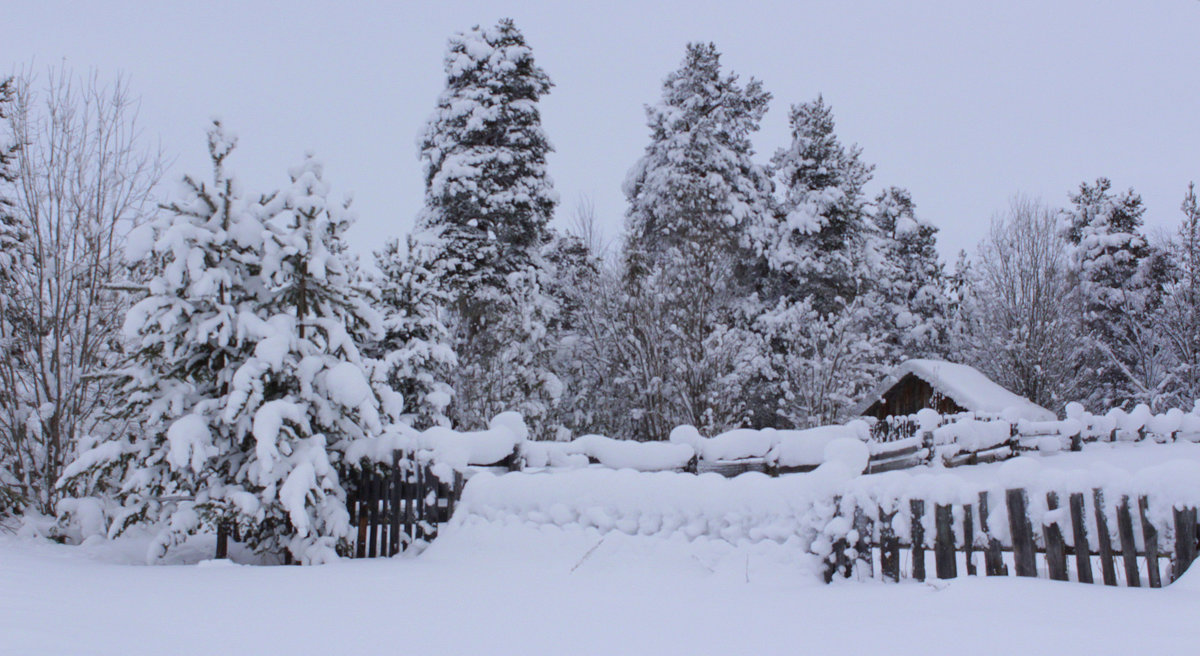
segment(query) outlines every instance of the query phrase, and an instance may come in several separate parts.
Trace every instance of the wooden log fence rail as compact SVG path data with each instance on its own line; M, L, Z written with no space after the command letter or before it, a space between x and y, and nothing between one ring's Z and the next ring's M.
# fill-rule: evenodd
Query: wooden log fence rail
M954 504L913 499L861 503L839 497L835 501L838 515L853 519L852 545L846 540L833 539L830 553L825 558L825 579L828 583L840 578L877 578L890 583L906 579L924 581L929 576L930 550L934 575L941 580L967 575L1042 577L1061 581L1158 588L1177 580L1196 558L1200 540L1196 507L1171 507L1153 512L1151 497L1121 495L1115 504L1108 501L1102 489L1093 489L1091 496L1077 490L1063 495L1053 491L1045 492L1043 512L1035 523L1031 510L1034 500L1026 489L1008 489L1001 496L1008 531L1002 538L997 533L995 495L982 491L973 503ZM1110 513L1116 516L1116 541L1111 531ZM1098 568L1100 580L1093 578Z
M433 463L421 461L412 453L394 452L391 463L366 462L349 464L341 470L347 493L347 510L355 535L344 556L356 558L390 557L410 548L414 544L432 541L437 536L439 524L449 521L464 486L463 472L455 471L452 480L442 480L436 475Z

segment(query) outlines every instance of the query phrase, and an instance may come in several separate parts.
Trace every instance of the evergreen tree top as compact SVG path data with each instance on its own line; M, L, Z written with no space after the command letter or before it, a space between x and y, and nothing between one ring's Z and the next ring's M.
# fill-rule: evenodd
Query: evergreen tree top
M772 95L763 89L761 82L753 78L744 86L739 84L739 76L732 72L722 75L719 53L713 43L689 43L680 68L670 73L664 81L662 98L660 103L645 107L652 136L652 144L674 140L685 140L689 146L706 141L748 156L754 154L749 135L757 131Z
M494 27L482 28L477 25L470 30L451 36L444 60L444 67L449 88L458 89L485 87L497 93L502 93L511 99L523 98L535 101L550 90L552 83L544 71L535 64L532 51L512 20L505 18Z
M459 285L460 289L477 285L481 276L494 278L485 283L495 287L503 275L526 267L547 238L546 227L559 200L546 170L546 156L553 149L542 127L537 101L553 86L543 70L534 63L532 52L511 20L503 20L493 28L476 27L451 38L445 62L447 84L422 135L420 144L426 184L425 208L418 219L418 231L429 246L421 248L441 262L439 276L473 281Z
M1070 198L1075 207L1069 218L1066 235L1070 242L1079 245L1088 232L1095 234L1135 234L1142 225L1145 210L1141 197L1131 188L1118 194L1112 193L1112 182L1107 178L1101 177L1093 184L1081 183L1079 192L1071 195Z
M681 245L733 241L738 237L729 230L768 210L772 183L763 168L752 160L751 134L757 131L771 96L756 79L740 85L736 73L722 74L719 54L713 44L689 43L681 67L665 77L661 101L645 108L652 139L624 182L624 192L630 203L627 216L630 238L628 254L660 252ZM640 270L641 264L627 260L630 271Z
M873 167L861 162L861 148L856 145L845 147L836 136L832 108L825 103L821 95L815 101L792 106L789 117L793 138L791 145L776 152L772 159L772 165L781 181L788 189L789 200L794 200L795 193L827 189L838 189L846 197L856 197L860 195L865 184L870 180Z

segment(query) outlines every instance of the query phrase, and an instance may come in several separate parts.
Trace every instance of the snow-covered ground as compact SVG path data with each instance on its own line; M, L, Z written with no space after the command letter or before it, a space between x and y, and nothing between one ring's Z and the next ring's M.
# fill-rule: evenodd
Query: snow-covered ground
M0 540L0 652L16 654L324 654L347 653L621 654L811 653L970 654L1054 653L1059 654L1185 653L1200 637L1194 618L1200 607L1200 570L1165 590L1123 589L1011 578L889 585L851 582L825 586L812 580L798 555L776 545L734 547L718 542L664 541L584 530L478 524L451 527L419 558L343 562L319 567L141 566L104 562L119 555L103 550Z
M1051 653L1056 654L1188 653L1200 639L1200 566L1166 590L1130 589L1004 577L916 583L841 582L826 586L813 577L814 557L789 543L764 542L735 544L703 537L690 541L682 534L652 538L572 524L564 527L471 515L445 528L437 541L419 557L340 562L318 567L254 567L215 563L144 566L145 541L94 542L75 547L0 535L0 654L322 654L345 653L626 654L806 653L971 654ZM1135 470L1178 459L1200 460L1200 445L1122 446L1043 456L1043 467L1084 468L1103 463ZM965 477L994 478L1001 464L953 469ZM210 553L211 544L203 542L174 556L191 564Z

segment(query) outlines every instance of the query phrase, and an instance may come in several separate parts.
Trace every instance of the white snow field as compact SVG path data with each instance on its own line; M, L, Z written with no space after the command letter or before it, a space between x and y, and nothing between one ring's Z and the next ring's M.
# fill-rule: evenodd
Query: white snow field
M341 562L311 567L262 567L201 560L211 554L211 540L198 539L172 554L174 565L143 566L148 536L70 546L0 534L0 654L338 654L342 653L483 654L1042 654L1192 653L1200 637L1200 565L1165 590L1131 589L1006 577L884 584L877 581L820 583L816 558L791 541L730 542L705 536L689 540L684 530L647 537L618 529L605 532L581 522L534 522L514 512L485 512L473 486L518 500L539 477L579 476L581 480L604 480L601 472L515 475L510 486L486 476L469 486L462 513L422 555ZM1039 457L1043 468L1069 470L1116 466L1135 474L1173 463L1200 461L1200 445L1126 445ZM773 480L752 476L728 489L794 489L809 473ZM964 478L984 481L1002 478L1002 464L952 469ZM637 476L710 484L714 475L612 473L618 479Z

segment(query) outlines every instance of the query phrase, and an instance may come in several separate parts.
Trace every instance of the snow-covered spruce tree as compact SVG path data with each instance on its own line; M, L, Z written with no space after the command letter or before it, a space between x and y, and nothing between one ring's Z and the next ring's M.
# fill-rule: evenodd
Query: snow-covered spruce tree
M447 381L457 362L450 340L450 335L440 316L441 308L445 306L445 297L430 272L412 252L413 242L411 236L404 247L396 238L389 241L382 250L375 252L375 261L381 275L378 285L378 307L383 315L384 337L372 347L372 355L382 361L386 383L405 400L403 421L418 429L450 423L445 413L454 392Z
M134 523L152 523L161 529L147 556L154 561L190 535L223 527L233 529L256 553L279 556L285 550L302 563L328 560L349 531L343 493L334 466L337 451L381 430L381 403L355 339L377 338L379 320L354 291L338 239L348 223L340 206L327 204L319 167L311 159L292 171L291 188L255 201L246 200L223 164L235 144L216 122L208 135L214 170L212 187L185 177L182 199L166 207L167 215L146 229L132 255L141 255L153 271L148 296L130 309L125 328L136 349L126 372L128 431L83 453L64 475L64 485L72 489L97 480L110 484L122 506L109 532L116 535Z
M278 553L285 549L301 563L317 563L333 558L349 534L344 492L334 465L354 442L380 435L386 417L400 415L402 400L371 375L376 370L358 348L382 337L382 321L356 290L341 238L352 221L346 205L330 203L320 164L310 156L289 172L292 185L264 204L262 280L268 295L256 314L241 316L244 338L255 342L254 354L237 368L220 419L238 428L241 437L253 445L235 479L254 499L256 524L239 525L243 539L260 553Z
M900 360L916 357L933 357L945 355L948 335L949 284L936 250L937 228L917 218L914 204L908 190L890 186L877 196L872 216L880 241L877 274L878 291L888 312L881 319L886 323L883 327L891 352L889 360Z
M1066 234L1073 247L1082 312L1082 331L1089 343L1083 379L1089 392L1086 403L1093 411L1140 402L1155 403L1168 381L1162 345L1148 319L1159 307L1166 270L1164 257L1152 248L1140 231L1144 209L1141 198L1132 189L1119 194L1112 192L1110 180L1101 177L1093 184L1082 183L1079 192L1071 196L1074 207L1068 216Z
M863 189L871 174L871 167L861 161L859 147L845 147L836 137L831 109L820 99L791 107L792 144L775 153L771 164L783 197L776 212L761 215L747 230L747 240L756 258L759 307L754 313L753 328L767 348L767 390L774 390L774 397L764 395L783 426L801 426L832 421L839 418L888 364L885 346L886 331L879 319L888 312L876 284L879 259L877 234L869 216Z
M247 440L249 425L224 420L223 411L232 391L234 371L253 355L255 343L247 338L248 326L262 322L256 315L266 295L259 274L263 253L264 229L254 202L246 200L224 164L237 141L216 121L208 132L208 149L213 168L212 186L185 175L178 200L164 207L164 215L140 229L129 242L128 257L151 271L147 296L130 309L123 328L132 350L122 393L128 404L109 411L128 427L83 453L64 473L64 487L79 492L93 486L114 493L121 506L112 519L110 535L117 535L136 523L161 523L165 527L149 557L156 558L191 533L225 522L249 527L259 525L261 503L249 492L242 473L253 445Z
M416 252L449 301L448 322L459 364L451 382L456 394L449 411L454 424L468 428L485 426L490 417L504 410L521 410L535 435L544 437L556 433L549 416L562 387L549 365L554 350L549 329L557 309L546 291L546 272L539 253L548 239L547 226L558 199L546 170L546 156L552 148L541 126L538 100L550 90L552 84L511 19L488 28L477 27L452 37L445 59L446 87L420 141L426 186L425 207L418 219Z
M758 129L771 97L754 78L743 85L736 74L721 72L720 55L713 44L689 43L681 68L666 76L661 101L646 108L652 140L627 178L623 189L629 202L623 262L631 325L622 338L635 341L619 351L636 356L623 364L628 368L628 412L640 420L634 436L640 439L665 439L673 426L687 423L711 432L742 423L747 412L738 381L754 375L745 365L754 352L743 344L736 310L746 294L737 271L742 263L740 237L746 225L770 209L771 182L764 169L754 162L750 136Z

